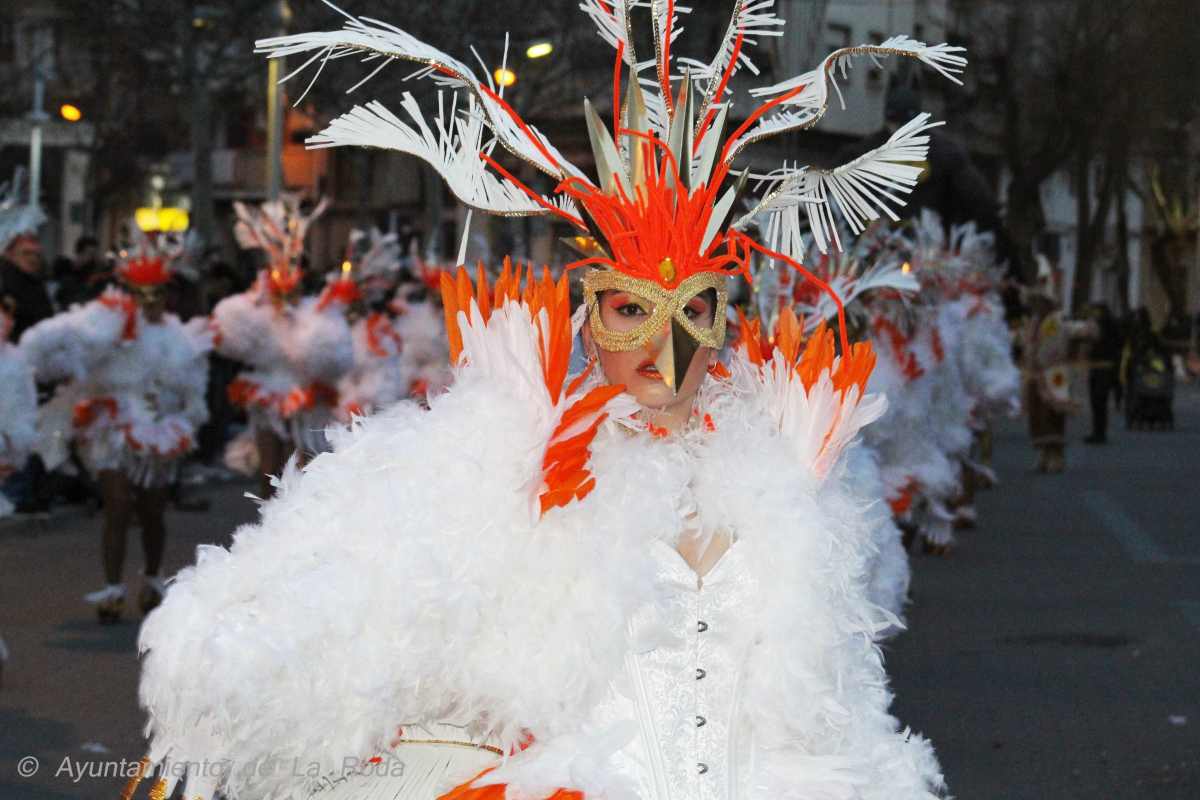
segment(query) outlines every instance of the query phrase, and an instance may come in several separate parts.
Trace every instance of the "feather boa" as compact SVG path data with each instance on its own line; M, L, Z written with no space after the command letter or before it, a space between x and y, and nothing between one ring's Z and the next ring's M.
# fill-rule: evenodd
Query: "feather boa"
M152 760L229 759L242 766L297 759L334 772L347 756L366 756L383 750L397 726L464 718L507 751L533 736L537 743L512 759L534 784L547 767L568 768L586 794L611 789L602 754L611 743L587 727L587 711L601 701L624 660L628 621L636 609L655 602L647 546L679 536L684 509L695 508L704 526L736 529L766 590L747 623L763 634L761 654L749 669L748 712L761 735L779 747L762 767L769 797L928 798L941 779L928 742L900 731L886 710L890 699L875 637L895 620L867 600L868 559L875 545L867 499L851 489L840 461L821 478L780 433L754 370L743 364L729 385L710 387L704 398L716 430L663 440L630 431L622 413L602 425L588 462L597 484L583 500L550 510L536 523L529 513L529 477L540 474L547 421L520 376L534 368L516 337L483 355L481 337L463 337L467 358L451 388L423 411L408 401L332 433L334 450L283 476L278 497L263 506L261 522L239 529L231 549L202 547L196 565L180 573L160 609L143 624L141 701L149 713ZM228 774L222 789L232 798L282 797L313 784L313 776L245 769ZM211 792L214 781L195 775L186 794ZM513 338L515 320L495 312Z

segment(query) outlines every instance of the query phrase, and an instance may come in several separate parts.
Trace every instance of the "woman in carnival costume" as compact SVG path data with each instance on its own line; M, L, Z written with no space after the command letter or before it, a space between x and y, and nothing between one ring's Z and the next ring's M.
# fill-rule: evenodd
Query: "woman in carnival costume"
M949 428L956 433L948 438L948 452L960 462L959 494L952 503L955 527L963 528L975 526L974 487L994 485L996 477L986 462L990 421L1000 415L1014 416L1020 408L1020 372L1013 358L1012 338L1005 320L1000 291L1003 282L1002 269L996 265L993 234L978 231L972 222L947 229L935 212L925 210L916 224L913 264L924 288L922 296L937 306L936 324L950 368L945 371L946 380L954 382L942 394L953 399L937 410L946 415L954 411Z
M0 483L24 465L32 451L36 435L37 399L33 373L18 349L7 340L12 326L12 318L7 307L0 303ZM13 513L14 507L4 494L0 491L0 519ZM0 686L2 682L4 665L9 656L8 648L0 636Z
M212 345L205 318L196 318L186 324L165 311L164 288L182 248L164 239L141 238L129 251L122 251L116 271L121 287L109 287L98 299L54 316L26 331L19 342L39 381L64 381L42 413L42 435L56 443L61 454L48 460L48 469L65 458L67 441L72 441L83 462L99 484L103 505L103 558L106 587L87 596L102 622L116 621L123 612L126 590L122 579L129 522L136 513L141 527L145 566L138 606L146 614L161 602L165 589L160 572L166 537L164 514L169 486L176 480L182 457L192 450L197 429L206 419L207 355Z
M866 599L870 499L850 486L843 457L860 428L882 413L884 398L862 394L874 360L870 347L821 327L804 343L795 317L784 315L774 336L747 333L723 369L728 279L747 273L754 252L800 270L798 259L753 239L741 229L760 212L809 199L820 237L827 236L835 205L854 221L883 213L882 195L914 186L927 139L922 116L879 149L840 169L780 171L748 220L730 214L745 185L732 172L733 161L752 141L814 123L826 106L834 68L856 54L912 56L945 73L963 65L954 49L898 39L835 53L816 71L760 92L773 98L724 139L729 77L745 59L746 40L778 30L769 3L740 4L716 60L683 79L675 96L670 44L679 29L672 3L650 4L658 78L639 82L629 3L590 1L583 7L617 51L617 86L624 65L632 74L623 100L614 97L615 139L590 104L584 104L599 179L589 180L460 62L389 25L353 18L344 30L267 39L261 47L278 56L315 52L312 61L353 52L426 64L424 73L471 96L466 115L428 126L410 96L403 101L414 127L374 103L334 122L317 143L382 145L420 156L436 166L463 202L492 213L554 214L577 231L586 303L572 316L567 279L503 271L494 286L461 272L442 281L455 382L425 410L405 402L334 435L334 450L287 474L258 524L240 529L231 550L207 548L142 631L142 691L152 745L143 770L165 769L153 791L170 793L186 763L186 796L286 797L517 798L932 798L943 784L931 746L888 715L889 695L875 635L893 619ZM484 124L499 145L558 180L554 199L518 183L483 143ZM577 325L592 363L579 376L566 374ZM349 757L365 769L343 771Z
M7 307L0 303L0 482L22 467L33 450L36 437L37 396L32 370L19 349L8 340L12 325L12 317ZM0 518L14 512L14 505L0 492Z
M919 531L930 551L947 552L951 542L952 514L948 506L959 491L959 459L970 443L969 406L959 367L958 328L947 321L945 299L931 276L939 275L941 263L904 233L877 226L858 239L855 252L864 260L891 265L890 272L903 286L883 282L879 287L901 290L866 294L860 309L855 309L880 358L871 377L870 388L889 397L889 410L879 422L866 429L864 440L878 463L884 492L897 522L905 530L905 550Z
M316 297L301 296L303 243L309 227L327 206L324 200L308 215L301 213L299 197L288 195L255 208L234 204L238 219L235 231L242 248L264 250L268 262L249 291L223 299L213 310L213 324L217 334L216 349L221 355L249 366L229 386L230 401L246 410L250 427L246 436L234 440L226 452L226 462L239 471L260 475L260 497L270 497L272 476L278 476L293 452L302 462L329 448L324 432L338 404L337 383L353 365L353 348L350 331L343 309Z
M31 369L17 347L10 340L15 327L20 299L9 293L0 284L0 487L10 475L23 469L34 448L37 400ZM22 174L19 169L13 180L0 188L0 251L6 251L21 238L36 239L37 230L46 218L40 207L22 202ZM0 518L11 514L16 508L0 490Z
M353 417L368 415L387 407L408 396L408 380L402 362L402 338L389 311L387 302L402 264L398 235L373 229L368 232L352 231L341 276L327 288L323 299L327 304L339 300L349 315L354 352L353 367L339 380L336 416L339 421L350 422Z

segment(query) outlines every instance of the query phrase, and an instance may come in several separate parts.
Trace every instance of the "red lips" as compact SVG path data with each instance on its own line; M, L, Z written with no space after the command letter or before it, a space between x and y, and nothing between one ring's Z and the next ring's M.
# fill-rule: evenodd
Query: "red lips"
M662 376L652 359L647 359L639 365L636 371L642 377L654 380L660 380Z

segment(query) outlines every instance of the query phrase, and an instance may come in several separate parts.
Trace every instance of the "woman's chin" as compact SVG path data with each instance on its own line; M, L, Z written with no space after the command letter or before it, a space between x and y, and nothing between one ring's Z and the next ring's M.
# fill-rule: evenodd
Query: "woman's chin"
M677 403L679 398L672 389L659 379L654 380L637 375L626 387L628 392L643 408L656 411L661 411Z

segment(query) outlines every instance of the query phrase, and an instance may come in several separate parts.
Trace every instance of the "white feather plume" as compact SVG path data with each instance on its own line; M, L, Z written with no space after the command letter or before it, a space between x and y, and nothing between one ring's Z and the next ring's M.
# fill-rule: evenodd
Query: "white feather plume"
M843 249L837 225L839 217L847 223L853 233L860 233L869 221L879 219L882 213L895 221L899 218L891 206L903 206L905 202L900 195L907 194L917 184L928 149L929 136L924 132L943 123L929 122L930 114L920 114L893 134L885 144L833 170L785 169L771 175L769 187L763 200L734 224L737 229L747 226L760 213L781 214L789 208L804 203L813 236L820 250L826 253L831 246ZM799 223L799 215L781 216L775 225L794 226ZM799 230L776 231L776 234L787 239L798 240Z
M731 161L748 145L759 140L791 131L813 127L824 115L828 107L831 89L841 98L836 72L840 69L844 77L855 56L866 55L877 63L880 58L897 55L916 59L956 83L962 83L956 76L965 67L966 59L959 54L964 48L941 44L932 47L904 36L895 36L878 45L869 44L839 49L826 57L818 68L777 84L751 90L752 96L768 98L799 90L797 94L781 103L777 110L759 121L730 146L727 160Z
M507 151L557 179L583 175L547 139L532 126L521 127L503 104L483 90L484 86L466 64L421 41L402 29L371 18L357 18L342 12L349 19L342 30L304 33L262 39L257 42L257 50L275 58L307 53L314 53L303 65L285 78L289 79L319 60L317 76L329 60L355 55L363 56L364 63L378 62L373 72L349 91L356 89L389 64L398 60L426 65L416 75L430 78L442 85L471 92L486 116L486 124ZM487 89L494 91L491 76L487 75Z
M757 44L759 37L782 37L785 21L774 14L775 0L737 0L723 39L712 61L707 64L690 59L680 59L680 63L688 67L694 78L705 80L706 84L698 117L698 124L703 123L711 106L723 102L725 98L716 96L719 85L731 61L739 32L744 39L731 75L744 67L756 76L760 73L748 53L749 47ZM727 85L725 92L731 91Z
M528 196L521 188L490 171L479 155L486 145L483 141L484 117L476 112L477 102L472 96L467 114L455 115L454 103L447 109L439 92L439 112L431 128L412 94L405 92L400 105L413 123L407 123L377 101L360 106L337 118L325 129L308 140L309 147L365 146L396 150L419 158L435 168L458 199L468 206L493 214L543 215L551 212ZM542 199L570 212L574 208L569 199Z

